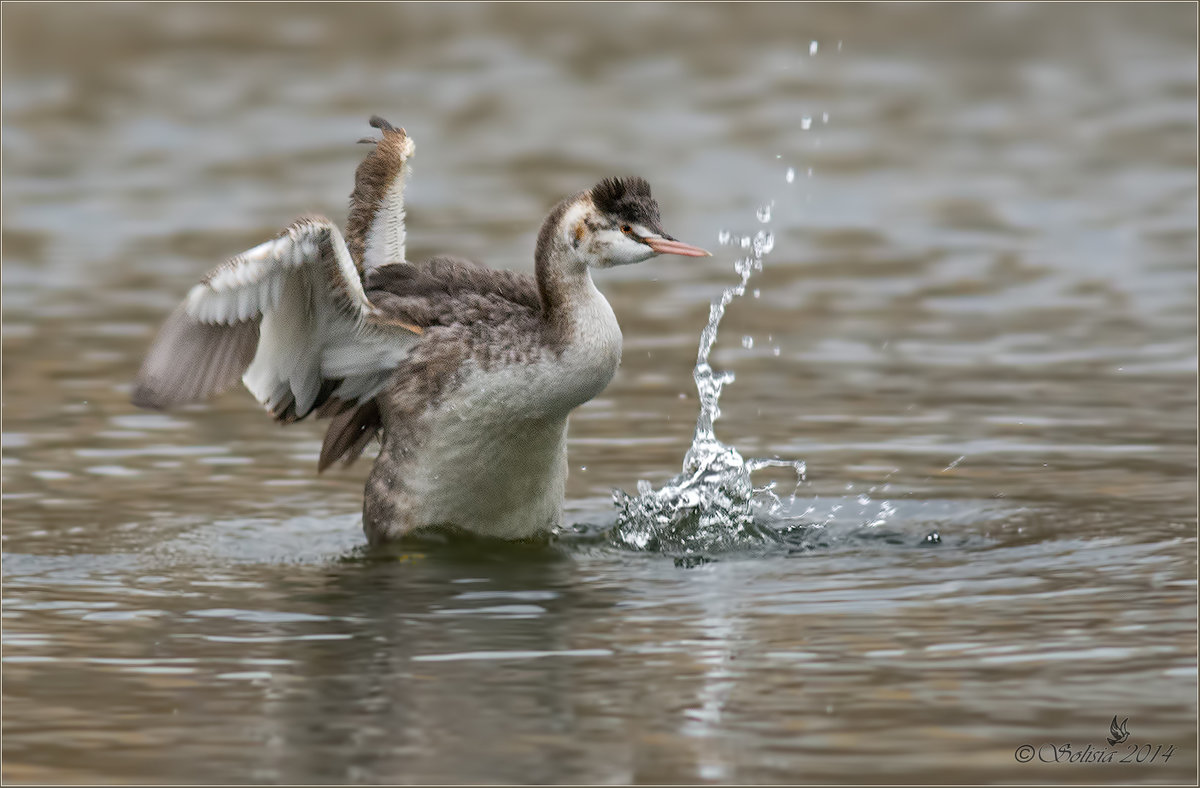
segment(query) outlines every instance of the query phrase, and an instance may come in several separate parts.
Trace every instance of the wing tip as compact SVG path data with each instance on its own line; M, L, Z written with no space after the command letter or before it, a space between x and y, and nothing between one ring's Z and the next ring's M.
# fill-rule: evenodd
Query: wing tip
M375 438L382 426L382 419L378 401L372 399L357 406L351 406L335 415L326 433L318 461L318 474L322 473L341 459L343 467L349 467L357 460L371 440Z
M130 396L130 403L136 407L144 409L160 411L164 410L169 406L169 402L153 387L142 381L136 381Z
M388 121L377 114L373 114L369 119L369 125L382 131L397 131L396 127Z

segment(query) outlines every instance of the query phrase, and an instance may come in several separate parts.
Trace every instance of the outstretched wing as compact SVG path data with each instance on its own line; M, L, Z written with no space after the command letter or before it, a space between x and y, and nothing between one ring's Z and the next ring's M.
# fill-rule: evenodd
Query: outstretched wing
M382 266L405 262L405 227L404 190L409 170L408 162L414 151L414 144L403 128L397 128L379 116L372 116L370 125L381 130L381 139L367 138L359 141L374 144L375 148L360 164L355 173L355 187L350 198L346 240L351 257L363 275Z
M296 421L332 398L341 410L368 401L383 388L391 372L417 340L422 329L384 317L368 302L356 267L340 232L327 218L314 216L298 220L277 237L229 260L195 285L161 330L148 353L135 384L132 400L138 407L165 408L201 399L227 388L240 376L248 389L279 421Z

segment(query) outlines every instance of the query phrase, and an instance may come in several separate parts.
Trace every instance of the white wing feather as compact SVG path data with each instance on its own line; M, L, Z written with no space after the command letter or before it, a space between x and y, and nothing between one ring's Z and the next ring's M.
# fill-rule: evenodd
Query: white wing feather
M135 387L134 402L151 407L164 407L198 399L228 385L231 370L241 372L244 385L274 416L286 420L301 419L311 411L323 391L345 401L359 403L376 395L416 340L420 330L375 321L376 312L367 299L357 269L338 228L322 216L298 220L280 236L234 257L193 287L150 350ZM257 324L257 345L249 337Z

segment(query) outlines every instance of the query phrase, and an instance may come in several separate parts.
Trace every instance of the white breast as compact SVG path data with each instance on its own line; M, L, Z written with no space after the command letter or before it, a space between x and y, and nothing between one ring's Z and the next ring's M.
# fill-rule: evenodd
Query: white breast
M588 276L583 296L573 301L568 343L558 362L562 380L560 384L565 400L572 403L568 408L573 408L595 397L604 390L615 374L620 362L622 347L622 333L611 306ZM560 388L552 385L551 389Z
M560 353L548 347L537 361L483 369L476 361L467 361L463 385L448 395L430 417L428 438L409 484L420 509L416 519L427 524L449 523L503 538L517 538L559 525L567 475L566 446L567 418L572 410L598 395L613 378L620 361L621 333L610 306L593 286L594 297L576 305L568 341Z

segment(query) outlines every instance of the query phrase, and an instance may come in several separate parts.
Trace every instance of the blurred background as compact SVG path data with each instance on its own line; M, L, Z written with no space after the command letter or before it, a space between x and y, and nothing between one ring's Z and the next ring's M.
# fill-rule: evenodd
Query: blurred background
M1189 4L5 4L3 10L3 322L4 778L9 781L524 782L1187 780L1195 771L1197 236L1196 6ZM898 538L793 556L733 557L687 571L666 558L588 547L551 555L433 554L387 564L363 562L358 515L367 463L315 476L322 424L277 428L243 390L176 414L141 413L127 404L131 380L160 321L206 270L312 210L342 222L369 115L405 126L418 145L408 197L409 255L454 254L530 271L536 230L554 202L609 175L640 174L651 182L672 235L715 251L709 260L666 259L597 274L626 335L622 369L607 391L572 417L568 519L581 524L611 521L610 491L677 474L697 416L691 370L709 302L734 281L741 237L769 231L775 246L746 296L731 305L713 361L738 375L724 396L717 436L746 454L806 460L798 501L852 527L883 518ZM1130 766L1016 764L1015 746L1051 740L1101 745L1112 714L1128 716L1135 741L1180 747L1169 762ZM936 526L941 549L909 549Z

